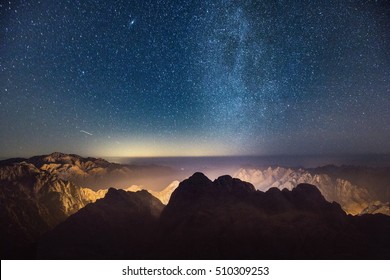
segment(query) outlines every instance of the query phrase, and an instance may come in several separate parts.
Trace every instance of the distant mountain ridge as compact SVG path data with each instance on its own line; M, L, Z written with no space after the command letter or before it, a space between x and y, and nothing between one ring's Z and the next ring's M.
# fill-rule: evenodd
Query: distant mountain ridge
M306 183L316 185L327 200L338 202L347 213L355 215L363 213L368 213L371 205L376 205L385 203L390 201L390 172L383 170L379 175L376 169L349 167L342 167L328 166L314 169L298 169L277 167L259 168L242 168L235 173L234 176L248 182L250 182L259 190L265 191L273 187L280 189L287 189L291 190L297 185L301 183ZM382 214L388 214L385 208L382 208ZM347 175L342 172L335 172L340 169L346 171Z
M124 188L128 187L131 181L130 185L149 185L147 181L143 180L144 177L148 178L148 174L152 173L159 177L172 177L173 170L167 167L154 165L144 165L140 166L136 165L112 163L100 158L86 157L82 157L78 155L55 152L48 155L35 156L28 158L17 158L0 161L0 167L6 165L24 162L32 164L37 168L48 172L63 180L70 181L77 185L90 188L94 190L104 189L109 187ZM167 181L172 182L174 179Z

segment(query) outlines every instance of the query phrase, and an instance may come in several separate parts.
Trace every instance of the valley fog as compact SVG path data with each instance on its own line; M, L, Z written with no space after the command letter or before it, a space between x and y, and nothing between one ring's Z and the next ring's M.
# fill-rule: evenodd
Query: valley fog
M342 166L344 165L348 166L376 168L383 168L390 167L390 155L365 155L325 156L321 155L299 156L241 156L219 157L161 157L141 158L119 157L105 157L108 161L122 164L126 164L145 167L144 171L134 177L132 182L124 181L112 181L111 183L117 187L126 187L130 184L142 185L157 191L163 189L170 183L175 180L181 181L196 172L201 172L211 179L214 180L220 176L225 175L236 176L241 168L260 169L271 167L280 167L298 169L300 168L309 169L330 165ZM155 172L161 170L168 167L169 172Z

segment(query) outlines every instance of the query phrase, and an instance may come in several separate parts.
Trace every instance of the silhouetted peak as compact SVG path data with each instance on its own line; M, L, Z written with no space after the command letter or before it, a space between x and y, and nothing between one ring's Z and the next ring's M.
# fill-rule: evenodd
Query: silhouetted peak
M244 192L246 193L251 192L255 192L255 189L253 185L247 182L241 181L240 179L234 178L228 175L223 175L225 176L221 176L213 182L214 186L222 191L226 190L232 192Z
M252 184L240 180L227 175L220 177L213 182L202 173L197 172L189 178L180 183L179 185L173 193L168 204L168 213L172 209L181 209L181 211L189 207L190 208L196 205L212 203L217 200L221 201L225 199L233 199L246 197L250 193L254 193L256 192Z
M196 183L194 184L205 183L211 183L211 180L206 176L202 173L200 172L196 172L185 181L188 181L190 183Z
M126 191L122 189L109 188L105 197L106 200L121 199L127 200L140 199L151 199L159 201L158 199L157 199L147 191L145 190L140 190L135 192L131 191Z
M265 192L268 194L280 194L282 191L279 189L275 187L272 187ZM285 189L282 190L285 192L290 192L289 190Z
M109 188L106 195L106 199L108 197L115 196L117 195L119 190L114 188Z
M194 197L196 197L205 193L206 192L210 191L213 182L202 173L198 172L197 172L192 175L192 176L185 180L181 182L174 192L173 192L170 200L174 200L176 199L181 200L190 199Z
M291 192L292 197L295 204L299 209L303 209L311 211L320 212L325 213L326 211L330 211L334 214L344 216L345 212L342 209L338 203L334 202L331 203L327 201L316 186L309 184L300 184L295 188Z
M255 192L255 188L252 184L239 180L241 179L233 178L228 175L221 176L213 182L206 176L203 173L197 172L190 177L182 182L179 186L175 192L184 192L201 194L212 193L244 193Z
M316 198L325 200L321 193L317 187L311 184L303 183L299 184L291 191L294 193L298 193L303 194L307 196L309 196L313 198Z
M217 180L224 180L222 179L227 180L233 180L233 177L229 175L223 175L219 177L218 176Z

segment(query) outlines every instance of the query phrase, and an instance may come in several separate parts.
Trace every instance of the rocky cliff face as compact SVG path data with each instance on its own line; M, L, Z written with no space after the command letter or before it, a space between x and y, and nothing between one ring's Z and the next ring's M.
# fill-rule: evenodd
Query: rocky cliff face
M8 248L2 252L12 254L12 251L22 250L22 247L33 242L45 232L66 219L70 215L76 212L87 204L96 200L96 195L69 182L61 179L45 171L40 170L30 163L23 162L0 167L0 209L1 217L0 221L2 236L1 244L3 248Z
M297 185L301 183L307 183L316 185L321 192L328 201L337 201L347 213L355 215L359 214L370 205L376 201L384 200L389 202L390 198L375 192L375 188L370 185L355 184L340 175L325 173L323 169L315 169L311 170L284 168L279 167L273 168L269 167L264 169L254 168L241 168L234 176L242 180L250 182L258 189L264 191L274 187L280 189L286 189L291 190ZM386 189L385 185L382 189Z
M152 195L159 199L162 203L166 205L169 201L172 194L178 186L180 182L178 181L173 181L172 183L167 186L167 187L160 191L156 191L148 190Z

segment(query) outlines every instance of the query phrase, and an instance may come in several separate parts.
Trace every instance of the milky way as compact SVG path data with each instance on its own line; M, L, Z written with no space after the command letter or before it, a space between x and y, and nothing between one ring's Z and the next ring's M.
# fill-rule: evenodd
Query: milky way
M386 1L274 1L43 1L3 1L0 7L0 156L21 156L58 151L101 156L222 155L390 153L390 15L390 3Z

